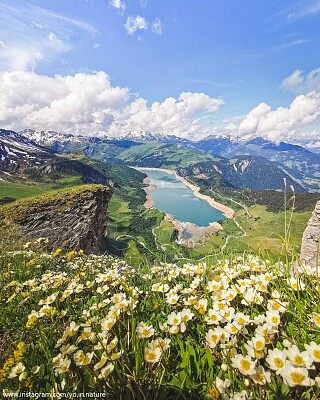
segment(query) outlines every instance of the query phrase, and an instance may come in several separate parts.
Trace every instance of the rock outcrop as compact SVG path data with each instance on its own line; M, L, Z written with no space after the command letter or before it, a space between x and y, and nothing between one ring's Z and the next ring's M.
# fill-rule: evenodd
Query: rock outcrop
M108 204L112 193L110 189L101 185L85 185L81 186L65 189L30 198L20 200L4 206L0 208L0 219L3 218L20 226L27 237L32 238L48 238L48 250L60 248L67 250L83 250L87 253L98 253L100 245L105 229L106 213Z
M309 221L306 229L303 234L301 250L301 262L305 265L309 267L320 267L320 201L318 201L311 217Z

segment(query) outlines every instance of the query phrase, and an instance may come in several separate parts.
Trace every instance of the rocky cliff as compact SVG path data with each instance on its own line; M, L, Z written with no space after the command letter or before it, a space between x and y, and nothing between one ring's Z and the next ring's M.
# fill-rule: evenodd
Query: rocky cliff
M101 185L86 185L52 192L39 196L20 200L10 204L0 207L0 218L16 224L20 226L27 237L32 238L37 238L41 237L49 239L48 246L49 250L53 250L59 248L63 248L67 250L77 250L82 249L87 253L98 253L101 239L105 230L105 224L107 207L112 193L110 189Z
M316 266L320 267L320 201L318 201L311 217L309 221L306 229L303 235L301 250L301 262L306 265L310 267L316 267Z

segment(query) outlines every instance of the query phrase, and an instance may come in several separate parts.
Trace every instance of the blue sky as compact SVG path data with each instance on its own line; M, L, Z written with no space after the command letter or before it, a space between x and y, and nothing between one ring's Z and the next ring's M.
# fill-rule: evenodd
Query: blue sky
M266 134L265 119L280 119L281 125L274 128L278 132L285 130L288 138L301 136L308 143L316 140L319 129L318 107L320 83L318 72L320 65L320 0L291 1L219 0L34 0L27 1L4 0L0 6L0 66L2 73L22 71L26 74L32 72L40 76L53 77L57 74L71 77L78 73L93 75L98 71L104 71L108 76L110 85L127 91L123 96L123 103L111 105L117 111L103 111L105 125L112 120L118 123L110 130L149 128L160 131L160 119L149 126L144 122L148 116L141 116L141 127L138 118L130 124L125 125L123 121L132 117L132 110L120 115L119 107L126 108L137 99L144 99L147 106L139 107L140 113L148 111L151 118L155 117L151 109L154 102L164 103L168 98L176 98L177 113L182 108L188 108L187 113L179 117L168 115L185 127L179 131L172 122L168 125L166 133L170 130L181 135L202 135L219 132L225 128L234 134L259 134L272 137L271 133ZM291 105L299 96L306 96L312 107L317 102L311 118L309 105L305 105L307 121L303 118L282 128L285 115L273 114L280 106L292 114ZM202 105L194 106L195 97L191 97L195 111L190 111L190 95L186 101L180 99L181 93L204 93L210 99L221 99L217 107L202 101ZM14 127L11 116L2 117L5 125ZM33 121L41 127L40 118L35 116ZM198 128L188 129L186 120ZM308 94L316 90L316 97ZM58 127L63 129L64 125L59 122ZM71 127L66 125L65 130L70 131ZM30 99L26 98L26 104L30 104ZM93 112L98 111L95 103ZM54 117L50 126L54 126ZM8 78L3 85L8 85ZM101 130L101 125L94 128Z

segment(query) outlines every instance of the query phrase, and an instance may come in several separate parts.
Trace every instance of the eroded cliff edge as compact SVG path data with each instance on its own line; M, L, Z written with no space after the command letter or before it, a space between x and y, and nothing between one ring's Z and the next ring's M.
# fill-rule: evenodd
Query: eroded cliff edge
M309 219L307 227L303 234L301 250L301 262L306 265L310 267L320 267L320 201L318 201L312 214L311 218Z
M63 248L66 250L83 250L87 253L98 253L101 240L105 231L105 223L108 204L112 194L110 189L101 185L85 185L76 187L50 192L40 196L22 199L10 204L0 207L0 219L20 226L24 234L29 238L48 238L48 250L52 251L58 248Z

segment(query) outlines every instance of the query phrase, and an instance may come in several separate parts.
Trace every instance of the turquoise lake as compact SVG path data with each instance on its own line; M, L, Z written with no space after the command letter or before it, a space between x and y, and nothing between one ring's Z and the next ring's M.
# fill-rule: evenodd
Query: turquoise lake
M222 212L210 206L208 202L199 198L194 195L193 191L182 182L173 174L169 174L162 171L149 170L145 169L142 172L146 173L150 179L152 185L156 185L157 189L150 192L150 194L154 202L154 207L164 212L173 216L178 220L182 222L190 222L200 226L208 226L211 222L215 222L226 218Z

